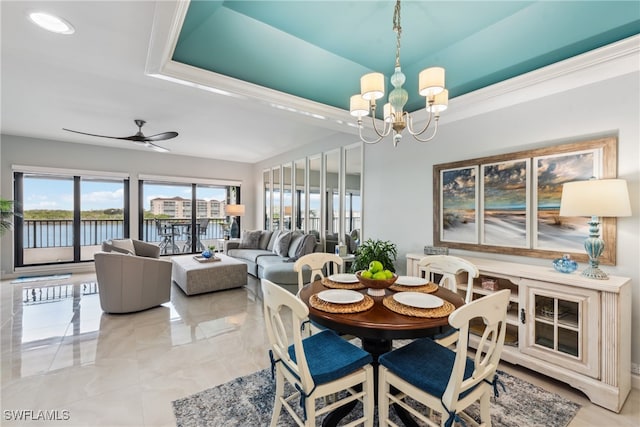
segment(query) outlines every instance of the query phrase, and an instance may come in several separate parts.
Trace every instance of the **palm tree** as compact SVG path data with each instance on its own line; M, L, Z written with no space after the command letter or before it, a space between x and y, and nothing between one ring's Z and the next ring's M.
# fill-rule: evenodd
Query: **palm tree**
M16 216L23 216L19 213L15 213L13 208L14 206L14 201L0 198L0 236L2 236L8 231L12 229L13 225L12 219Z

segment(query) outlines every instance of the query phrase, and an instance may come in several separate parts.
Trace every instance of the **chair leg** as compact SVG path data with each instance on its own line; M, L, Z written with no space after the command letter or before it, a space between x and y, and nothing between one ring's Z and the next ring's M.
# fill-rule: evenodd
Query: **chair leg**
M364 425L364 427L373 427L374 423L375 400L374 387L374 375L372 366L366 366L365 369L367 373L366 388L366 396L364 397L363 406L364 413L367 418L367 420Z
M487 427L491 427L490 404L490 391L485 391L482 395L480 399L480 416L482 425Z
M381 427L388 426L389 410L389 401L388 397L389 389L389 385L386 380L386 368L380 365L378 369L378 374L379 378L378 385L378 410L379 426Z
M270 427L276 427L282 407L282 400L284 393L284 386L285 378L276 366L276 386L274 402L274 409L273 407L271 422Z

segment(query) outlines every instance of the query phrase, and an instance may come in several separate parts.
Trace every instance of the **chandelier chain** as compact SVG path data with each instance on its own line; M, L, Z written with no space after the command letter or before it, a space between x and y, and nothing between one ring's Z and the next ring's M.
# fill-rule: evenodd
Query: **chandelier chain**
M402 30L401 25L401 14L400 16L401 9L400 0L397 0L394 10L393 21L393 29L396 34L396 60L395 67L400 67L400 59L401 37Z

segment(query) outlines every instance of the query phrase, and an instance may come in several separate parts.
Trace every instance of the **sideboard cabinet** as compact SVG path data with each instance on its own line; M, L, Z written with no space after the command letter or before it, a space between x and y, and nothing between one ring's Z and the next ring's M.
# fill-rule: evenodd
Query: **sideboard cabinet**
M510 289L511 295L507 316L507 332L502 359L510 363L521 365L564 382L584 392L592 402L618 413L631 389L631 284L629 278L610 276L609 280L595 280L582 277L579 272L568 274L558 273L553 268L479 258L463 257L478 266L481 275L474 282L474 299L500 289ZM418 261L426 255L408 253L407 258L407 274L424 278L425 272L418 267ZM466 292L467 277L459 277L457 290L461 293ZM471 347L477 348L479 339L472 334L470 342ZM472 329L481 334L482 324L474 325ZM489 288L482 286L483 282L492 284Z

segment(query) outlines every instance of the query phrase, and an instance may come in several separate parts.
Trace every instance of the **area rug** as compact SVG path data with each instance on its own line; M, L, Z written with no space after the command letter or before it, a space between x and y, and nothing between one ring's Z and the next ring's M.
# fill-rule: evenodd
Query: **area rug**
M178 427L269 426L274 397L275 385L269 369L265 369L173 402L173 408ZM505 389L499 388L499 397L491 399L491 417L493 427L565 427L573 418L579 409L580 405L502 371L498 371L500 381L504 384ZM295 421L282 409L278 426L296 426ZM466 411L472 418L479 419L479 410L477 402ZM356 411L362 412L359 404L354 410L353 419L357 416ZM378 425L376 413L375 425Z
M49 281L67 279L71 277L71 273L67 273L63 274L47 275L34 276L30 276L20 277L10 282L11 284L26 283L42 281Z

